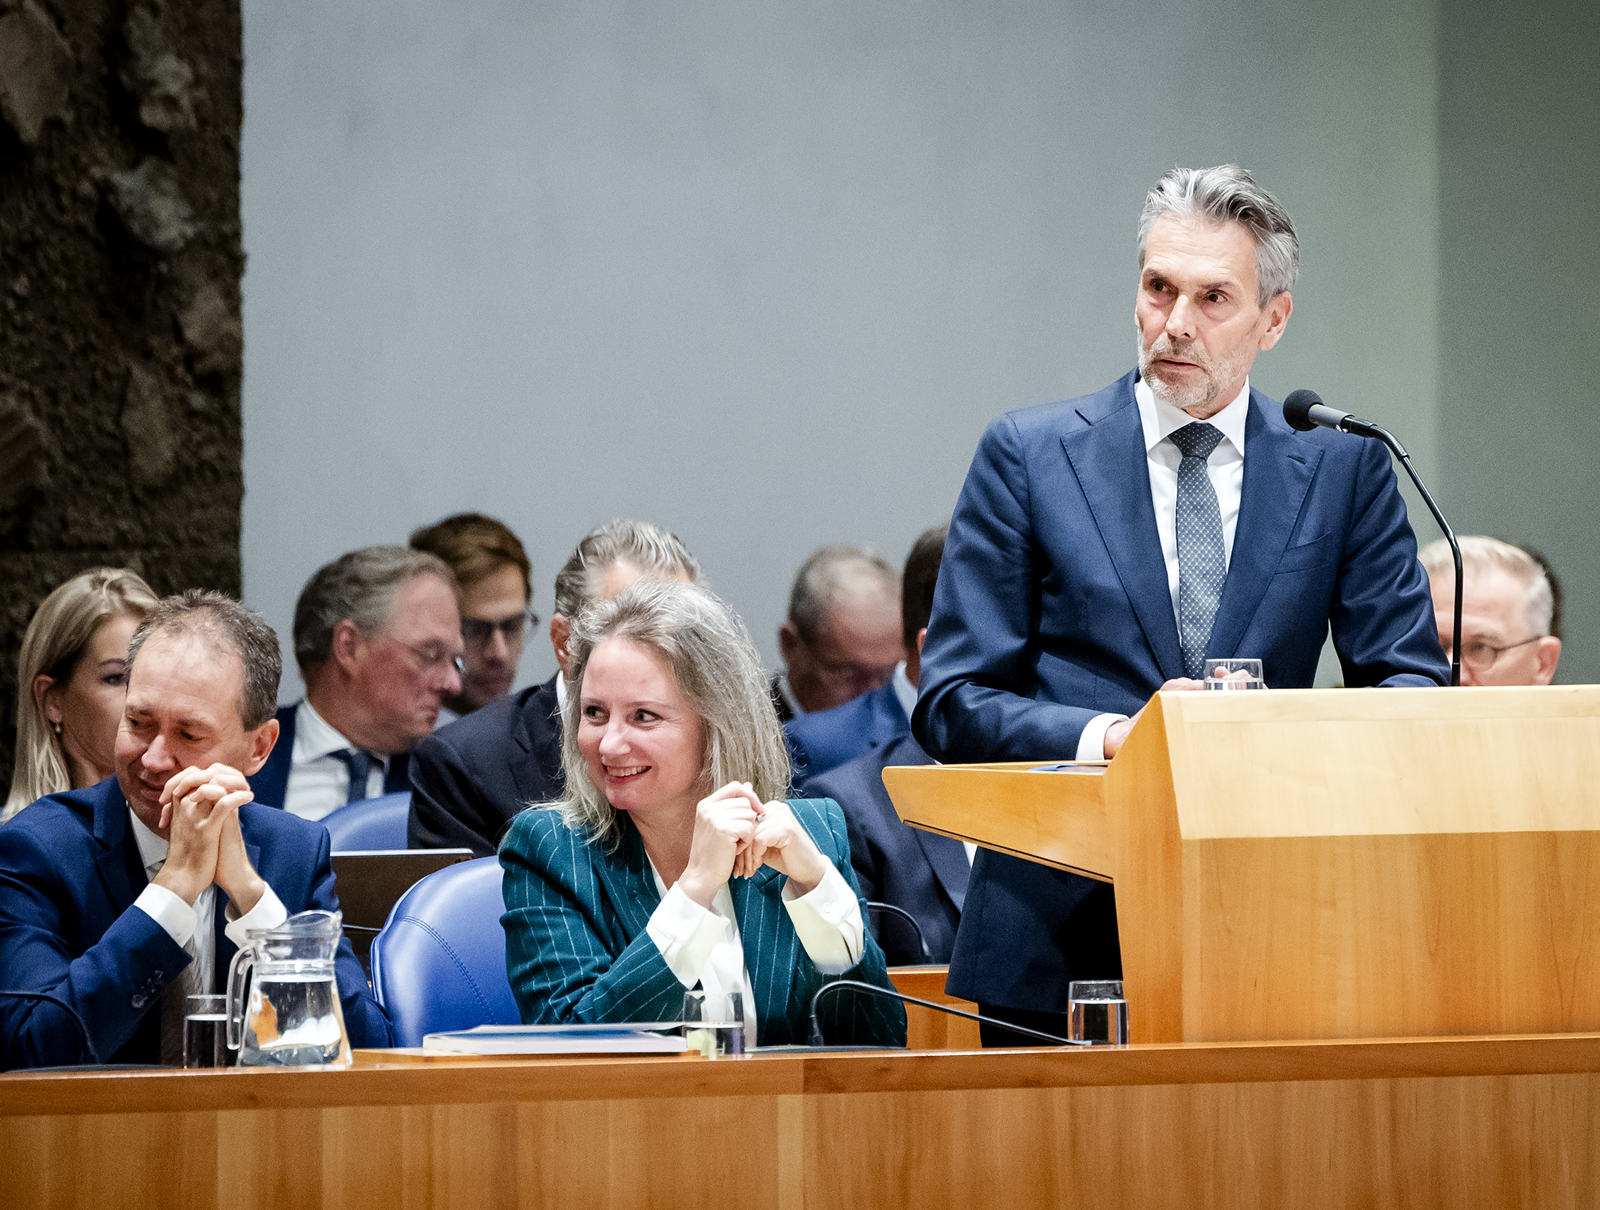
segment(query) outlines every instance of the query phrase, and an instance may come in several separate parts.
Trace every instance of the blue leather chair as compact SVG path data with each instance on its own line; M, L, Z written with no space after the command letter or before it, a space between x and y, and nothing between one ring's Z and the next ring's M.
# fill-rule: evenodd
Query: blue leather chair
M507 978L504 934L499 920L503 910L499 859L487 857L457 864L421 879L398 901L371 949L371 972L375 995L393 1023L397 1046L421 1047L425 1033L471 1028L483 1024L519 1024L521 1018Z
M407 848L407 825L411 796L411 791L402 791L360 801L335 809L320 821L329 831L333 852L402 850Z

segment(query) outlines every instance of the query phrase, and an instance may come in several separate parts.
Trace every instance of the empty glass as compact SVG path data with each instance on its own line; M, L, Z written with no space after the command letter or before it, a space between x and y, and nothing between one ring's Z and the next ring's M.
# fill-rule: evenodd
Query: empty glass
M705 1058L738 1057L744 1055L744 1022L742 993L716 993L699 990L685 992L683 1014L684 1034L689 1051L699 1051Z
M207 1068L231 1066L231 1054L227 1046L227 997L223 995L191 995L186 998L183 1044L183 1067L188 1068Z
M1207 659L1204 664L1203 683L1207 689L1227 691L1238 690L1257 690L1265 688L1262 660L1242 658L1238 659Z
M1128 1044L1128 1009L1121 980L1074 981L1069 984L1069 1039L1099 1045L1124 1046Z

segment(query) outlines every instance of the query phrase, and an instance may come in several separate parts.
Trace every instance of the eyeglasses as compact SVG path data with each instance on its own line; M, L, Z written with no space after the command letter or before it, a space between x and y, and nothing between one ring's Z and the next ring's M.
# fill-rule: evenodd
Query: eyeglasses
M461 622L461 632L464 642L470 646L481 647L489 645L497 632L508 646L523 640L530 628L538 623L538 616L529 608L498 621L474 618L463 618Z
M465 665L463 657L454 653L441 644L429 644L421 647L403 643L398 643L415 658L424 673L433 673L447 669L453 670L458 676L464 673Z
M1461 663L1477 674L1488 672L1495 664L1500 654L1534 643L1544 636L1536 635L1516 643L1503 646L1497 646L1485 640L1473 640L1466 643L1461 650ZM1447 655L1453 654L1453 648L1447 651Z

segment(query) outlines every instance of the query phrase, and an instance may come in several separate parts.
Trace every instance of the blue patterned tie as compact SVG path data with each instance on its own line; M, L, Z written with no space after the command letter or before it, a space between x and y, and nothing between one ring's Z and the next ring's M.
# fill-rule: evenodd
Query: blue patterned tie
M1194 422L1169 435L1183 456L1178 471L1175 517L1179 564L1178 616L1180 644L1186 676L1198 679L1202 674L1206 650L1227 572L1219 502L1207 471L1207 460L1224 435L1210 423Z
M355 802L365 800L368 796L368 781L372 758L366 751L355 748L330 753L334 758L345 764L349 773L349 778L346 805Z

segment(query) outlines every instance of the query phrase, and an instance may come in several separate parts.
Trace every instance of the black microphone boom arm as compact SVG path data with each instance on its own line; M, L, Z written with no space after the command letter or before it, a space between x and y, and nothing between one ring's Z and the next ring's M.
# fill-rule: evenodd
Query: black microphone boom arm
M840 979L827 983L813 995L810 1010L810 1031L808 1043L813 1046L826 1045L818 1017L818 1005L824 994L836 989L851 989L891 998L1007 1030L1013 1033L1041 1040L1053 1045L1088 1046L1093 1044L1088 1041L1063 1038L996 1019L907 995L863 981Z

